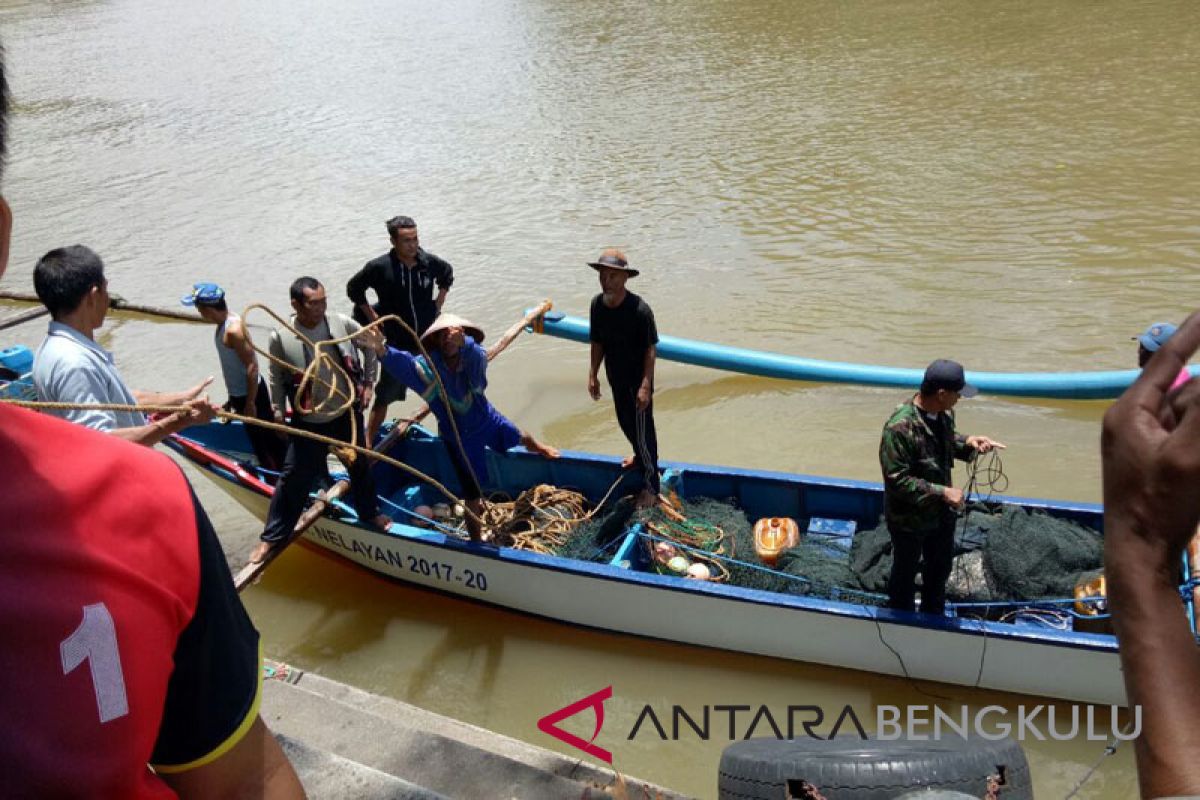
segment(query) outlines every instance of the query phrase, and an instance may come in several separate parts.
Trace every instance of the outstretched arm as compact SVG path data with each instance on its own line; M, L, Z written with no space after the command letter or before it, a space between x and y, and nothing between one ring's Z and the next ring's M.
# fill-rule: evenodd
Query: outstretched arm
M130 390L139 404L146 405L181 405L199 397L213 381L213 376L209 376L198 384L183 391L166 393L158 392L150 392L138 390Z
M1200 795L1200 726L1195 725L1200 716L1200 654L1186 618L1177 587L1182 552L1195 533L1200 512L1200 388L1195 380L1173 393L1168 388L1200 344L1200 313L1194 313L1151 360L1138 379L1105 415L1101 440L1105 518L1105 568L1129 704L1142 709L1142 731L1134 743L1142 796Z

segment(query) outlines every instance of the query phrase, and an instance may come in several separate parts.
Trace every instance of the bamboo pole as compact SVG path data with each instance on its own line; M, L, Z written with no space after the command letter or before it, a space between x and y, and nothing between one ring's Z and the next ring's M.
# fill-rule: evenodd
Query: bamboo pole
M350 482L341 479L327 491L319 493L312 503L299 518L290 536L270 547L260 561L251 561L238 573L234 580L236 590L240 592L247 586L256 581L269 564L319 519L332 501L346 494L350 488Z
M48 309L42 307L25 311L8 318L0 320L0 330L5 330L45 315L49 313Z
M117 311L142 314L163 317L187 322L208 324L199 315L180 310L145 305L129 302L119 295L110 293L110 309ZM35 294L17 292L6 290L0 290L0 299L27 302L41 303L39 299Z

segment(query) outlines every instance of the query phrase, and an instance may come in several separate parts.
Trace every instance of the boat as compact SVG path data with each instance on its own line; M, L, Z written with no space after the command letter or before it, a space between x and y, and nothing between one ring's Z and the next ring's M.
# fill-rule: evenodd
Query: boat
M621 536L599 562L470 543L457 535L398 521L386 533L360 523L351 507L339 503L305 532L302 542L390 579L565 624L652 639L937 682L1074 701L1121 706L1126 703L1115 638L1107 633L1048 627L1015 605L1004 621L971 615L972 608L951 605L947 617L883 609L858 590L819 597L766 591L659 573L638 542L647 532L636 524ZM864 529L877 525L884 501L881 484L792 474L672 462L664 464L664 485L683 499L732 498L750 519L772 517L798 520L802 531ZM270 476L254 466L242 424L213 422L170 437L165 442L256 517L265 519L271 493ZM488 451L491 485L484 488L512 496L539 484L575 488L596 504L623 474L617 457L567 451L557 460L547 460L518 447L504 454ZM413 425L388 454L454 489L458 486L442 440L425 429ZM410 519L399 512L418 482L406 472L383 462L373 467L383 510L401 520ZM1001 503L1042 512L1102 531L1102 509L1099 505L1004 497Z
M657 357L665 360L758 376L812 382L853 384L910 389L919 387L925 368L905 368L818 360L698 341L663 335L657 345ZM966 371L966 380L985 394L1050 399L1112 399L1120 396L1138 376L1139 369L1110 371L1042 372L1007 373L980 371ZM589 342L589 324L587 320L551 311L533 330L551 336L584 343ZM1193 376L1200 375L1200 366L1191 366L1190 371Z

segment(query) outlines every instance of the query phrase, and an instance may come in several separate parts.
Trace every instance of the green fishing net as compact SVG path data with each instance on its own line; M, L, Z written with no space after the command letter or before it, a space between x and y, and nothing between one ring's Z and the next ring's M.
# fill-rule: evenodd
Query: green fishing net
M1040 511L1008 506L975 504L970 508L964 528L961 519L956 533L956 554L953 570L947 585L947 594L952 600L982 602L1001 600L1029 600L1070 597L1082 576L1102 567L1102 535L1090 527ZM876 592L885 592L892 561L890 537L885 523L881 520L877 527L857 533L850 555L850 565L863 589Z

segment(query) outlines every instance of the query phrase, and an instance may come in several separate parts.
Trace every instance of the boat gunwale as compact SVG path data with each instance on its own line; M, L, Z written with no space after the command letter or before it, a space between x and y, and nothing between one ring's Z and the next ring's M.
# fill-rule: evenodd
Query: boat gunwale
M1106 653L1118 652L1114 635L1059 630L1017 623L1003 623L968 617L935 617L851 602L799 596L703 581L686 581L682 578L652 574L602 563L504 548L476 545L450 537L444 533L399 522L392 523L401 530L381 531L360 523L352 512L345 511L333 520L370 536L456 552L489 560L625 584L637 584L653 589L813 613L987 639L998 639ZM681 462L662 462L665 468L723 476L776 480L787 483L809 483L824 487L882 491L882 484L864 481ZM225 458L221 451L189 436L177 434L166 442L193 464L237 487L267 497L263 484L250 486L216 462L202 463L188 451L193 448ZM990 502L1009 502L1023 506L1099 514L1103 508L1097 504L1073 504L1049 500L996 495ZM619 457L563 450L563 458L596 464L617 465ZM452 595L523 613L532 613L484 598L450 591ZM420 588L438 588L366 568L373 572ZM307 541L336 555L337 551L306 536ZM519 446L510 453L533 456ZM174 437L186 441L188 448L180 448ZM437 438L425 430L420 431L432 439Z

